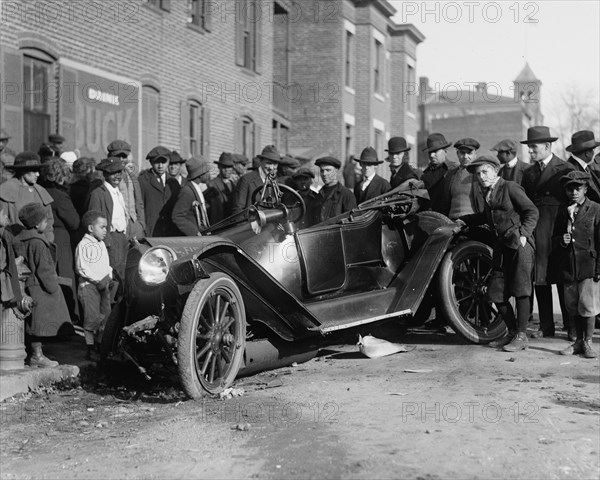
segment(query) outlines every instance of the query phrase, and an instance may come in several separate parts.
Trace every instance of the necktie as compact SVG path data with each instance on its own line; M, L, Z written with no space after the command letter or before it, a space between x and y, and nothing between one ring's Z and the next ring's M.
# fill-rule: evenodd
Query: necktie
M541 171L542 173L545 168L545 165L543 161L539 161L541 162L538 162L538 165L540 169L540 173Z
M164 184L162 179L162 175L160 175L156 178L158 178L158 182L161 187L164 187Z

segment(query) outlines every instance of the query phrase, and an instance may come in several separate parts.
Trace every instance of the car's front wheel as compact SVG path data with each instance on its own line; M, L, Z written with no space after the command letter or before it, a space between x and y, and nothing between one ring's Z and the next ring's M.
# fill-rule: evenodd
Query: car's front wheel
M458 245L445 255L440 265L438 275L438 284L440 297L439 304L443 314L455 331L474 343L485 344L500 338L505 335L506 327L494 304L488 301L486 294L487 281L491 272L492 262L492 249L481 242L468 241Z
M238 287L230 277L222 273L214 273L207 279L200 280L194 287L187 300L182 316L178 338L178 365L181 382L185 391L191 398L198 399L207 394L218 394L231 385L236 378L243 361L246 333L246 321L243 300Z

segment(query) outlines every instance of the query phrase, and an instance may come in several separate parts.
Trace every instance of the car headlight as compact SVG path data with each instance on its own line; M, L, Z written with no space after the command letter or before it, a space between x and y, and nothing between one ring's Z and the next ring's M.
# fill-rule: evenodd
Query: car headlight
M174 251L167 247L162 246L158 247L153 247L145 252L140 260L138 268L139 275L143 282L149 285L159 285L165 282L171 265L177 257Z

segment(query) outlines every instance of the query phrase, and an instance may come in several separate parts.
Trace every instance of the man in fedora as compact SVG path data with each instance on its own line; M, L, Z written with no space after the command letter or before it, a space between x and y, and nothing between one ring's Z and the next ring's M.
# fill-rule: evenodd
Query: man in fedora
M119 184L119 188L124 199L127 211L134 225L128 230L128 238L130 239L134 237L141 238L145 235L145 212L141 189L137 176L137 168L132 160L131 145L126 141L117 139L111 142L107 147L108 157L116 157L121 158L124 166L122 173L122 180Z
M360 158L357 160L361 167L363 179L354 189L354 194L358 204L366 201L386 193L391 190L390 184L383 178L376 173L376 166L384 162L378 159L376 150L371 147L366 147L361 153Z
M442 195L441 212L453 221L462 216L474 213L479 210L477 208L477 199L479 191L479 186L476 179L467 167L475 160L480 145L478 141L472 138L465 138L458 140L454 145L460 165L449 170L443 180Z
M538 210L527 196L522 187L513 182L506 181L498 175L501 165L500 161L492 155L485 154L478 157L465 168L474 175L482 190L483 207L481 211L458 218L457 224L473 226L487 224L496 232L496 240L493 245L493 270L487 281L487 294L496 305L508 328L508 335L501 340L489 343L492 348L503 347L504 351L514 352L526 349L528 345L526 332L530 313L530 306L533 282L533 269L535 256L533 234L538 218ZM515 297L516 315L509 301L510 297Z
M219 170L219 174L207 184L214 189L215 195L214 203L211 213L211 221L215 223L231 215L233 206L233 197L235 185L233 179L235 161L232 153L224 152L220 155L218 162L214 162L217 166Z
M583 130L573 134L571 138L571 145L565 149L572 154L567 161L572 166L574 170L590 174L590 179L588 183L587 197L597 203L600 203L600 173L595 171L590 167L594 159L594 151L600 144L595 139L593 131Z
M281 160L281 157L277 149L274 145L267 145L257 157L260 159L260 165L258 169L242 176L237 183L234 193L234 197L232 213L235 214L240 212L249 206L253 204L254 200L250 197L254 191L260 187L262 187L269 177L275 180L277 172L277 167Z
M337 159L329 156L319 158L315 161L315 165L320 168L320 174L323 186L315 196L310 212L307 212L312 224L320 223L328 219L349 211L357 206L355 197L352 191L340 183L338 177L341 162Z
M188 182L181 189L173 208L173 221L175 225L184 236L197 236L201 235L201 231L209 227L211 223L216 223L214 218L211 218L212 209L207 197L212 196L204 181L210 173L210 165L201 158L191 158L186 162L186 166L188 173Z
M522 178L525 170L531 166L517 158L518 143L514 140L510 139L504 139L499 142L490 149L497 152L497 157L501 164L500 176L505 180L521 184Z
M50 244L54 241L54 219L51 205L53 198L44 187L37 183L42 165L39 156L34 152L25 151L18 154L15 158L14 164L5 166L14 176L2 184L0 190L0 206L6 211L11 227L12 232L15 236L24 228L18 214L20 209L24 206L31 203L39 203L46 209L48 223L43 235Z
M388 142L388 149L386 149L388 156L386 159L389 163L391 174L390 181L390 185L392 189L411 179L418 180L419 178L418 172L409 165L409 152L411 148L407 143L406 139L402 137L391 137Z
M143 198L145 214L146 233L150 236L158 237L175 235L177 230L172 223L171 217L173 205L176 200L175 193L172 186L168 181L167 171L170 158L172 152L164 146L156 146L147 155L146 159L150 162L151 168L141 172L138 178Z
M539 219L535 231L536 257L535 280L535 293L539 310L540 329L532 335L536 337L553 337L555 333L552 299L552 284L557 283L558 272L556 267L557 262L552 260L552 243L551 238L554 230L554 226L560 205L565 203L567 199L563 188L560 183L560 178L573 168L551 152L551 144L558 139L551 135L548 126L535 126L529 128L527 132L527 139L519 143L527 145L532 164L523 174L522 185L528 196L539 210ZM559 281L558 290L564 327L569 330L570 324L564 304L563 290Z
M88 206L88 210L100 211L107 219L108 229L104 242L108 251L110 266L118 273L120 277L124 278L128 245L128 232L132 227L132 220L127 210L123 196L119 188L122 178L122 173L125 167L123 160L119 157L109 157L104 159L96 166L96 170L101 171L103 175L104 181L91 191Z
M424 171L421 178L430 196L430 206L432 210L440 212L444 210L443 199L443 180L448 171L448 167L446 163L447 157L447 148L452 146L441 133L433 133L427 137L427 146L423 149L428 155L430 162Z

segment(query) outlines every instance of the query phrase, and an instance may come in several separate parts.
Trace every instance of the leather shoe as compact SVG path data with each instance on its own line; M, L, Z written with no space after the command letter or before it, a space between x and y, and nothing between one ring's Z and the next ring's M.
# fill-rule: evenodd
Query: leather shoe
M491 342L487 345L491 348L499 348L504 346L510 343L514 337L516 332L512 331L508 331L507 335L499 339Z
M511 342L503 347L502 350L508 352L514 352L520 350L526 350L528 347L528 342L527 335L523 332L519 332L511 341Z
M42 354L38 356L32 355L30 359L30 367L44 368L47 367L55 367L60 364L56 361L51 360Z
M583 349L582 353L584 358L596 358L597 356L596 352L592 349L591 342L590 340L585 340L583 343Z
M555 332L551 332L539 330L535 330L537 331L533 331L529 336L535 339L544 337L546 338L555 336Z
M583 340L576 340L575 343L560 351L559 352L560 355L568 355L579 354L584 352L584 347Z
M577 334L575 328L569 328L568 333L568 339L569 341L574 342L577 340Z

